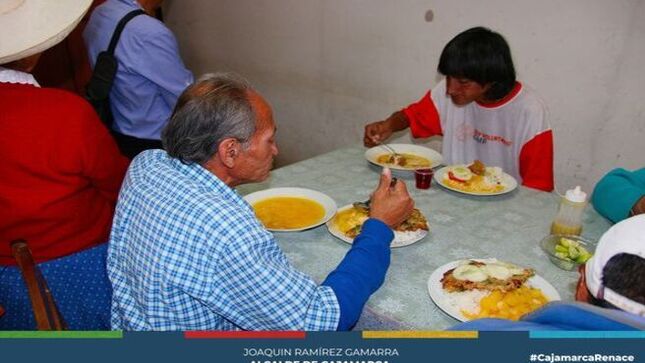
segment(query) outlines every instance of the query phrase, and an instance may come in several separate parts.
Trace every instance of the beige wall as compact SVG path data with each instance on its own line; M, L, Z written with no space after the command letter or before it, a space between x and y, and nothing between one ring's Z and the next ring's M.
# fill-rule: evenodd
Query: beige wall
M166 0L167 24L176 32L185 62L197 74L221 70L238 72L248 78L273 105L279 129L278 140L281 152L277 163L284 165L341 147L361 143L364 123L382 118L420 97L438 81L436 67L439 55L446 42L459 32L475 25L487 26L504 34L511 46L519 78L537 90L546 101L555 135L556 165L556 184L560 190L580 183L588 192L600 176L613 167L637 168L645 166L645 103L642 91L645 87L645 1L633 0L486 0L398 0ZM403 133L398 139L409 140L408 133ZM435 17L428 21L429 9ZM435 140L430 146L438 148Z

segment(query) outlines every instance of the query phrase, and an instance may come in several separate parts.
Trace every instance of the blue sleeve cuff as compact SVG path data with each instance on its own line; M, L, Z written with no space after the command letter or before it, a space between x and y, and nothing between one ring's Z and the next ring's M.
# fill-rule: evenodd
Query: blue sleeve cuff
M390 263L390 244L394 236L392 230L384 223L375 219L368 219L364 223L360 234L354 240L351 248L335 270L330 273L322 284L331 287L335 294L340 308L340 318L337 330L349 330L358 321L364 305L368 298L381 286Z
M369 241L377 243L385 243L389 246L394 238L394 234L391 228L383 222L374 218L370 218L365 221L362 227L361 232L355 239L353 243L355 244L359 243L359 245L363 241Z

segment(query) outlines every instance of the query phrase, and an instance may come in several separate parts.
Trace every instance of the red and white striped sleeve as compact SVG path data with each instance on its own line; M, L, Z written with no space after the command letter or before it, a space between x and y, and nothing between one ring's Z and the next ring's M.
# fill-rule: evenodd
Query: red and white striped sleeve
M529 187L545 191L552 191L554 187L553 160L553 134L551 128L540 132L522 146L519 158L519 170L523 185Z
M443 135L439 114L437 109L431 97L431 91L428 91L425 96L415 103L411 104L402 110L408 119L412 136L416 138L423 138L435 135Z

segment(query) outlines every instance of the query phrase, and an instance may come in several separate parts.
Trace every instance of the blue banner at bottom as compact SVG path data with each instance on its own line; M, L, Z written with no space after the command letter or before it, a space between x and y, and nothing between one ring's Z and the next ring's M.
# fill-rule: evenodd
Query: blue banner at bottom
M107 362L141 360L148 362L185 362L195 360L202 362L251 363L397 363L420 362L510 362L514 363L555 362L645 362L645 335L605 332L601 335L593 334L561 337L544 334L532 335L527 332L460 332L396 331L370 332L372 331L342 333L262 332L237 334L228 332L134 333L127 332L98 335L94 332L69 334L34 332L0 332L0 354L2 361L37 362L47 361L84 362Z

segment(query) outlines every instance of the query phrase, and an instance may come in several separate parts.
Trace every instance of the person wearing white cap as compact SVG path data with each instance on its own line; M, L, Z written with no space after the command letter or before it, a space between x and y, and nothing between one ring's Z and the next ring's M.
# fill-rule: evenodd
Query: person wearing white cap
M576 299L597 305L619 309L645 318L645 215L638 215L622 221L611 227L601 238L593 256L586 264L580 267L581 278L578 283L576 293Z
M91 4L91 0L0 0L0 156L0 258L0 303L6 311L0 320L0 330L27 330L36 328L26 288L10 249L10 243L15 240L25 240L51 291L68 328L88 330L108 329L111 291L105 265L108 239L117 196L128 162L119 152L115 142L90 105L80 97L66 91L40 87L30 72L37 63L41 53L64 39L82 18Z
M501 319L479 319L459 324L450 328L450 330L588 330L645 330L645 215L638 215L620 222L610 228L601 238L593 257L580 267L580 278L577 284L575 295L577 302L558 301L550 303L538 310L522 317L520 321L513 321Z

